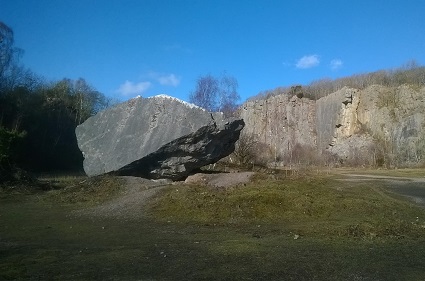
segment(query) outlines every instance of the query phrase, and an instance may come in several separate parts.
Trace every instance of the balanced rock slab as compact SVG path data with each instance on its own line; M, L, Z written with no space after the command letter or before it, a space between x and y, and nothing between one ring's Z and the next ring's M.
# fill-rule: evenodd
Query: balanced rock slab
M156 179L166 178L174 180L178 180L186 178L192 171L206 165L214 163L233 152L235 148L235 143L239 138L240 132L244 126L244 121L241 119L229 119L224 123L215 123L205 126L194 132L166 144L156 151L141 159L133 162L110 174L125 176L135 176Z
M136 98L120 104L101 112L87 120L76 128L76 134L78 145L84 156L84 169L87 175L91 176L115 172L124 175L133 175L154 178L180 178L189 173L191 169L195 169L226 156L233 151L231 143L223 145L221 140L217 139L211 142L205 141L205 136L215 136L232 135L227 141L234 143L239 138L239 134L244 125L243 120L224 120L222 113L211 113L201 108L177 99L163 95L150 98ZM215 156L207 156L205 161L200 161L182 154L182 144L190 151L197 151L198 155L205 144L210 144L204 147L213 151ZM164 152L153 154L161 149L171 158L167 160L161 156ZM165 173L160 170L161 166L167 166L164 170L174 170L170 173ZM221 133L207 128L221 128L226 133ZM168 144L173 142L180 148L173 152L173 146ZM198 165L184 164L185 159L192 163L198 162ZM190 135L183 143L181 138ZM223 157L216 154L221 150ZM151 172L152 166L156 172ZM205 151L206 155L212 151ZM174 168L169 168L172 163ZM234 130L233 134L228 130Z

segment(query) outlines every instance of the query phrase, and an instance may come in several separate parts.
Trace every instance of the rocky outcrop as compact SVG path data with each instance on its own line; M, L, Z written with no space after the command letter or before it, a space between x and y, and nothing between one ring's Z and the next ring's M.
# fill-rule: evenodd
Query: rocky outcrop
M425 112L425 89L418 90L406 85L395 88L375 85L361 91L349 88L345 88L317 101L316 109L319 144L340 156L344 159L353 158L350 154L356 153L358 158L360 153L364 161L371 158L381 157L381 162L386 162L391 165L409 164L418 163L425 154L425 124L424 120ZM336 109L340 103L340 109L332 111L330 107L334 104Z
M407 85L396 87L389 87L378 85L374 85L362 90L345 87L327 96L315 101L288 95L275 96L264 100L250 101L244 104L241 111L241 115L246 120L247 126L243 133L254 135L257 140L267 144L270 150L276 151L279 156L274 159L293 153L294 144L305 146L314 147L319 155L325 151L338 155L341 161L354 160L359 164L382 164L398 166L403 165L413 165L425 161L425 88L420 89ZM273 155L268 160L273 161Z
M242 105L240 112L240 117L245 120L246 126L243 133L244 134L253 136L255 141L269 147L267 150L262 149L261 154L269 154L269 157L282 159L288 157L291 152L297 144L305 146L316 147L315 109L315 101L310 100L299 95L290 96L288 95L278 95L265 99L249 101Z
M388 159L392 164L397 165L401 163L413 164L425 159L425 88L418 89L407 85L403 85L396 88L390 88L376 85L368 88L361 92L359 97L361 101L358 108L358 120L362 127L373 136L376 141L384 150Z
M151 174L144 171L137 172L129 168L137 166L141 170L141 164L147 163L144 158L151 160L148 166L156 169L160 166L175 167L166 169L174 170L174 175L179 169L185 173L196 165L192 164L178 164L178 160L187 159L181 154L171 155L173 149L175 153L183 153L185 149L199 152L202 148L209 149L207 160L198 161L198 166L207 161L218 160L219 156L218 150L223 149L223 158L232 148L231 141L235 142L239 138L239 133L243 126L243 121L226 123L221 113L210 113L199 107L165 95L161 95L150 98L136 98L103 111L92 117L76 128L76 134L79 147L84 157L84 169L87 175L91 176L108 173L122 169L120 173L127 171L128 175L143 174ZM235 130L230 139L223 138L227 143L221 146L219 139L215 139L208 142L205 138L229 133L231 129ZM162 172L152 172L152 177L158 177ZM160 165L151 162L156 160L162 161ZM172 158L163 158L165 153ZM220 128L221 131L212 130L211 128Z
M203 127L195 132L179 138L164 145L156 151L141 159L133 162L113 172L114 175L127 176L135 176L154 179L167 178L167 179L178 180L185 178L193 171L203 166L217 162L218 160L231 154L235 148L235 142L238 140L240 133L244 126L244 121L240 119L234 119L220 124L214 123Z
M319 149L324 149L330 147L335 146L339 140L353 135L358 128L357 117L357 109L359 102L358 90L344 87L344 88L334 93L320 99L316 102L315 111L316 118L317 144Z

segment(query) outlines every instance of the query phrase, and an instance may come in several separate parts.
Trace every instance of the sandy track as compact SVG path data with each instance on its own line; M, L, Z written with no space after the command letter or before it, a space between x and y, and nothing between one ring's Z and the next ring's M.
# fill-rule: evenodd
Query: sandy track
M161 181L154 181L136 177L132 177L126 176L127 177L122 177L125 181L123 194L118 197L110 201L104 203L98 206L82 210L76 211L75 214L99 217L113 217L125 219L139 218L144 216L144 207L148 200L154 196L163 189L170 186L171 182Z
M380 175L349 174L344 174L344 176L349 177L343 180L368 181L381 181L385 182L385 190L400 195L404 196L412 202L422 207L425 207L425 178L417 177L399 177Z
M380 175L374 175L356 174L344 174L345 176L357 178L362 179L360 178L367 179L380 179L384 180L402 182L400 181L409 182L414 182L425 183L425 178L415 177L399 177Z

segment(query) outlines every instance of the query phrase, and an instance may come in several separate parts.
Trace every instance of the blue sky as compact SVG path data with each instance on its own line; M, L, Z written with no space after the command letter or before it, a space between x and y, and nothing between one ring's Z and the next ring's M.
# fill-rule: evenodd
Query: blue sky
M334 78L377 70L397 67L412 59L423 65L425 61L425 0L360 0L356 1L332 0L257 1L251 0L173 0L106 1L86 0L0 0L0 19L15 31L15 46L24 49L23 64L49 80L84 78L95 88L106 95L124 100L140 95L145 97L160 94L167 94L187 101L199 76L209 74L219 76L225 72L238 80L242 101L264 90L297 84L305 84L321 78Z

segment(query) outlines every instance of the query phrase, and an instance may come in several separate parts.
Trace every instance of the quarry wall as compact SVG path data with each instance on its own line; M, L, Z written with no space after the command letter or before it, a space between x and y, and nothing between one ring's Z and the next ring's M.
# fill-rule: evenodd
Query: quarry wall
M315 102L305 98L299 98L296 96L291 97L287 95L278 95L267 99L248 101L241 108L240 115L244 120L246 124L243 134L253 136L255 141L265 145L269 149L262 152L269 155L269 157L275 160L281 159L287 156L292 151L296 144L300 144L305 146L316 147L315 109Z
M243 104L240 110L240 116L245 120L246 126L242 134L253 136L254 140L264 146L263 153L268 155L270 161L288 160L288 156L292 155L294 148L301 146L315 149L318 157L326 151L338 157L340 162L355 162L360 165L410 166L425 162L425 87L420 88L407 85L396 87L389 87L378 85L373 85L361 90L345 87L331 94L316 101L301 97L284 94L271 97L265 99L249 101Z

